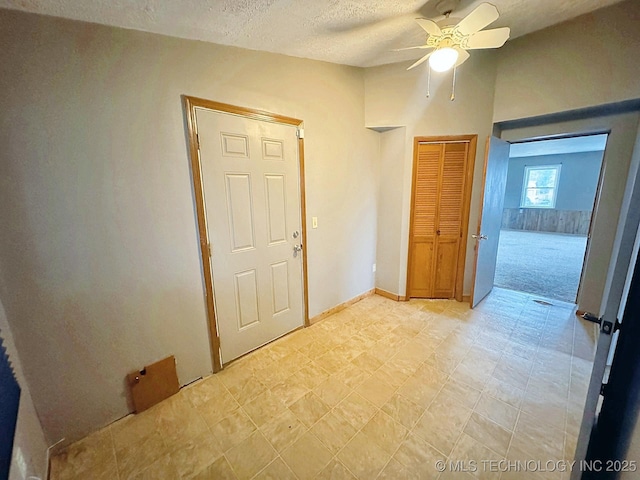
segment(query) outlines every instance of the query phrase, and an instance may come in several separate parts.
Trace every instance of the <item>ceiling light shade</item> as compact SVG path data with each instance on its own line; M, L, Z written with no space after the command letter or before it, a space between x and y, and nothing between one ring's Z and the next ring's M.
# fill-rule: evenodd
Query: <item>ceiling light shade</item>
M443 72L448 70L452 68L455 64L458 58L458 53L455 49L448 47L444 47L436 50L429 58L429 64L431 68L435 71L439 72Z

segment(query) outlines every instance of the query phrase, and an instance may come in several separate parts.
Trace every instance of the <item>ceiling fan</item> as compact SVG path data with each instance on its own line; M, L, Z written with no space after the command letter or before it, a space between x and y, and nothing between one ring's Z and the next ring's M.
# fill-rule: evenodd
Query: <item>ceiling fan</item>
M510 27L505 27L488 30L481 30L499 18L499 12L494 5L487 3L482 3L460 21L449 16L458 4L458 0L442 0L436 8L446 17L438 21L422 18L416 19L417 24L428 34L425 45L402 48L396 50L425 49L432 50L408 67L409 70L429 60L430 69L439 72L443 72L460 65L468 59L470 55L466 50L499 48L508 40L510 33Z

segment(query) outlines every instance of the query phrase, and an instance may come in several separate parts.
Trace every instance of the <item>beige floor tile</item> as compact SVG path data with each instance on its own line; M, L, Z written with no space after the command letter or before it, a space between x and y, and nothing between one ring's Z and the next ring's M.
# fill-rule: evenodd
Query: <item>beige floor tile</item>
M254 374L253 376L240 378L238 381L230 382L226 384L227 389L239 404L243 405L265 391L267 388L258 379Z
M383 364L382 360L368 352L362 353L351 361L354 365L367 372L372 373L376 371Z
M390 455L394 454L397 449L408 434L408 430L385 413L379 410L370 421L362 428L362 432L368 436L373 441Z
M444 385L435 400L441 404L458 403L464 406L464 407L473 409L481 395L481 391L474 387L454 378L450 378Z
M344 478L367 478L380 471L379 478L437 478L434 462L446 453L463 458L479 456L546 460L572 457L590 377L595 339L593 328L575 317L571 305L540 306L528 295L496 288L475 310L452 300L415 300L401 304L378 296L369 297L307 329L290 334L225 367L224 371L183 388L180 393L138 415L131 415L75 444L51 460L51 480L78 478L177 478L182 473L185 477L226 479L249 478ZM519 477L506 475L502 478L544 478L564 480L566 476L537 474ZM468 478L468 474L447 471L439 478ZM481 478L497 478L493 472L476 474Z
M358 394L353 392L334 408L334 413L351 424L354 428L358 429L362 428L375 413L378 409L371 403Z
M212 398L197 406L197 411L205 421L209 427L214 425L240 407L231 394L226 391L226 390L217 397Z
M316 362L319 364L327 371L331 374L337 373L338 372L349 365L351 363L341 355L333 350L329 350L321 356L316 358Z
M423 379L414 375L408 378L406 382L397 390L398 394L411 401L424 409L428 407L436 397L442 388L442 385L433 385L424 381Z
M127 478L138 480L155 480L161 478L182 478L180 473L177 468L171 455L165 454L164 456L158 459L140 471ZM88 476L84 478L94 478L96 477ZM121 476L120 478L125 478Z
M244 410L258 427L262 426L270 420L282 413L286 408L285 404L270 390L267 390L254 399L243 406Z
M334 377L330 377L313 390L322 400L326 404L331 407L334 407L346 398L351 393L351 389L348 387L341 381Z
M294 374L283 381L271 387L270 389L275 396L287 406L289 406L301 398L310 391L308 387L296 381Z
M376 406L381 407L392 397L396 390L396 388L375 377L370 377L355 389L356 392Z
M190 440L208 430L206 421L196 408L192 406L190 402L184 398L173 404L168 403L166 407L158 411L155 418L157 429L160 433L167 448L172 449L179 448L181 444Z
M457 444L449 458L453 462L461 462L466 466L475 465L475 471L471 472L473 477L483 479L500 479L501 473L498 462L505 457L499 455L482 443L467 434L463 434Z
M490 378L495 367L495 363L491 361L483 363L468 362L461 362L451 374L452 378L472 387L478 390L483 390L485 385Z
M391 459L383 469L379 475L377 480L419 480L420 477L418 473L411 471L394 459Z
M512 407L519 408L522 402L522 400L525 394L525 390L501 381L495 378L491 378L486 384L484 390L485 393L512 406Z
M169 452L168 452L162 437L158 432L156 432L135 444L131 444L121 448L116 445L116 454L120 479L126 479L131 478L140 473L148 466Z
M383 411L405 427L409 429L413 428L413 427L423 413L424 409L401 395L395 394L382 408Z
M220 452L224 452L237 445L257 429L254 424L248 416L242 409L238 409L224 419L219 422L210 429L213 436L214 442L217 448Z
M306 365L293 375L289 380L290 383L302 386L310 390L316 387L329 377L329 373L325 370L317 363L312 361L312 362Z
M238 478L233 471L227 459L223 456L217 460L194 476L191 480L237 480Z
M136 443L143 440L157 430L153 410L148 410L139 414L131 414L117 421L110 426L111 433L114 443L122 447Z
M384 363L373 375L374 377L379 379L383 381L388 384L397 388L401 386L409 377L411 373L404 372L402 368L390 363Z
M311 428L311 432L334 454L338 453L351 438L356 434L357 430L354 426L342 417L330 411Z
M436 400L425 412L416 425L412 432L421 437L432 445L441 452L446 455L450 454L457 440L471 415L472 410L460 404L454 402L450 403L441 403Z
M277 451L281 452L305 433L308 429L291 411L287 409L278 416L260 427L260 430Z
M255 480L297 480L296 476L280 457L278 457L272 462L253 479Z
M427 442L414 434L410 434L404 441L396 453L393 458L409 470L420 474L420 478L431 479L437 478L439 474L435 466L437 461L445 461L446 457Z
M68 447L62 452L51 459L51 478L64 480L85 477L93 475L97 478L106 479L111 475L117 475L116 455L112 438L109 428L105 428Z
M219 446L219 442L215 435L207 431L191 440L169 454L172 468L182 477L189 478L194 475L205 469L221 456L222 452ZM168 478L169 474L164 476L156 476L156 478Z
M315 480L353 480L357 479L353 475L342 463L335 459L334 459L319 473Z
M390 453L386 452L374 442L366 435L360 432L351 440L347 444L338 455L339 460L360 480L375 479L392 456Z
M282 453L282 458L300 480L312 479L324 469L329 463L333 456L330 452L312 433L308 432L299 439Z
M493 397L486 393L482 393L481 397L475 407L475 411L479 414L491 420L506 429L510 431L514 430L518 415L518 409L504 402Z
M297 417L300 421L308 427L313 425L325 415L329 412L330 408L321 400L319 396L312 392L309 392L289 407L289 408Z
M242 442L225 453L225 456L238 479L242 480L251 478L270 463L277 455L277 453L266 439L261 432L257 431Z
M531 458L545 460L562 460L564 455L564 431L551 427L525 412L521 412L519 416L518 420L512 441L512 446L529 454Z
M511 439L512 433L493 422L485 417L474 412L464 428L465 433L498 454L502 457L506 455Z
M351 363L337 373L332 376L347 385L350 389L354 389L363 383L363 382L371 377L371 373L356 366Z

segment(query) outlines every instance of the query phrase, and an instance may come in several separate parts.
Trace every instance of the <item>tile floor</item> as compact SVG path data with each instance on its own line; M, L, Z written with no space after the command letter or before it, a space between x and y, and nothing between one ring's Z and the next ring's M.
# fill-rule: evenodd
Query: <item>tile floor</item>
M374 295L308 328L295 332L231 364L220 373L183 388L180 393L141 414L128 416L72 445L52 460L52 479L301 479L425 479L471 478L471 474L447 471L439 475L434 465L437 460L502 460L572 460L593 357L593 327L574 316L572 305L554 301L551 306L533 302L535 297L497 288L475 311L456 301L417 300L399 303ZM567 473L528 474L491 472L479 468L473 475L480 478L569 478Z

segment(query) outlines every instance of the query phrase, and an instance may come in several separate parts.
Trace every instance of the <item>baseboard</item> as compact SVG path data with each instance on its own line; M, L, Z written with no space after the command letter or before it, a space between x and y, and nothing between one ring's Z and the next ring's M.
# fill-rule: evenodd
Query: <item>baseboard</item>
M382 289L376 288L375 289L375 294L395 301L400 301L400 296Z
M309 319L309 324L312 325L332 315L341 311L365 298L374 294L376 289L372 289L347 301L333 307Z
M471 295L463 295L462 300L462 302L466 303L470 303L471 299Z

